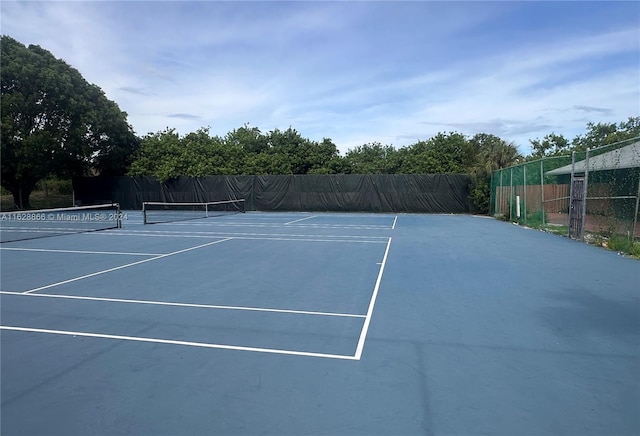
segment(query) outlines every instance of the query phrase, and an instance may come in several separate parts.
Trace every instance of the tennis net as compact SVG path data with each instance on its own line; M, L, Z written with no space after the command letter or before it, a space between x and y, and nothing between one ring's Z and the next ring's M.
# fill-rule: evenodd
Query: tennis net
M89 232L112 229L121 227L122 214L118 203L76 207L4 212L0 212L0 241L1 243Z
M163 202L143 202L143 218L144 224L150 224L171 222L207 218L245 212L245 199L239 199L237 200L219 201L215 202L195 203Z

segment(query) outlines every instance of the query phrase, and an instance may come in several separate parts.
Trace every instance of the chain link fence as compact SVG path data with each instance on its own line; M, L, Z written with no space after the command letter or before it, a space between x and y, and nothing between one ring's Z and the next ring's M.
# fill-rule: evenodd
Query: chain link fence
M597 234L605 236L623 235L631 239L640 238L639 208L640 192L640 136L632 139L564 156L547 157L496 171L492 174L490 211L493 216L532 227L555 228L557 233L564 233L573 238L583 240L586 234Z

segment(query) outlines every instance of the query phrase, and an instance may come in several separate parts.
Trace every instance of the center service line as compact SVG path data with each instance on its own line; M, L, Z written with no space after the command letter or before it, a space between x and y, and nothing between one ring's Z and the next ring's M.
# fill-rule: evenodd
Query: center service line
M231 240L231 238L224 239L204 244L165 254L135 262L104 270L67 280L33 289L23 292L23 294L28 294L49 288L95 276L133 266L171 256L193 250Z
M355 360L360 360L363 350L366 337L370 323L376 300L382 278L388 255L392 238L389 238L375 285L373 293L364 323L357 346L356 352L354 356Z

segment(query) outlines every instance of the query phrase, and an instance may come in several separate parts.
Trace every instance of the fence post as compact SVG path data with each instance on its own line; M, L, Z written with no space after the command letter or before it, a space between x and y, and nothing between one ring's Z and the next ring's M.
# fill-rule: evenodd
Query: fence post
M526 216L527 214L527 185L526 168L526 164L524 164L523 167L523 209L524 223L526 226L527 220Z
M510 172L510 182L509 209L509 218L512 222L513 213L513 209L512 211L514 200L513 177L513 167L511 167Z
M568 231L567 236L571 238L571 213L573 201L573 195L574 197L573 189L575 173L575 151L573 151L572 154L571 172L570 181L570 186L569 207L567 212L568 216Z
M541 204L542 212L541 210L542 216L542 226L544 227L546 224L546 217L545 219L546 213L545 205L544 188L544 183L543 164L544 158L540 158L540 175L541 183L540 181L541 189Z
M633 242L635 239L635 231L637 223L637 219L639 211L640 199L640 176L638 179L638 188L636 196L635 211L632 230L631 239Z
M588 199L587 197L588 191L588 186L589 164L589 154L590 148L586 148L585 165L584 183L583 194L584 192L583 198L584 198L582 214L582 219L579 238L582 242L584 239L584 234L586 219L586 207Z
M503 184L503 176L502 178L503 173L503 169L501 167L500 172L500 190L499 209L499 213L504 215L503 212L503 203L504 199Z

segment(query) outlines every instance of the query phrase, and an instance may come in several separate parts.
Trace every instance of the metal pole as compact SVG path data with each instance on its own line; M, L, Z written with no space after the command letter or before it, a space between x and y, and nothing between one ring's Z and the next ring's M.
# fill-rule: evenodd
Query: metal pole
M493 171L490 176L490 196L489 211L488 211L490 216L495 215L493 212L494 210L495 195L494 190L497 190L497 188L494 184L494 182Z
M544 188L544 184L543 163L544 158L541 158L540 163L540 172L541 198L542 218L542 222L543 228L546 224L545 219L545 207Z
M527 193L526 189L527 185L526 170L526 163L523 167L523 208L524 224L526 225L527 219L526 221L527 209L527 205L526 207L527 199Z
M509 219L512 220L512 212L514 196L513 187L513 167L511 167L510 172L510 196L509 215Z
M502 208L503 206L503 195L504 197L503 188L503 180L502 176L503 174L503 170L501 167L500 172L500 196L499 205L500 214L504 213Z
M570 195L569 199L568 218L569 219L568 224L568 236L570 237L572 236L571 231L571 221L573 201L573 191L575 172L575 151L573 151L572 154L571 175L570 180Z
M640 200L640 170L639 173L638 188L636 198L635 211L632 230L631 239L632 241L635 240L635 231L637 223L637 219L639 210Z
M589 148L587 148L586 152L585 165L584 186L583 190L584 196L581 225L580 232L580 240L582 241L584 236L584 232L586 220L586 210L588 187L589 161Z

